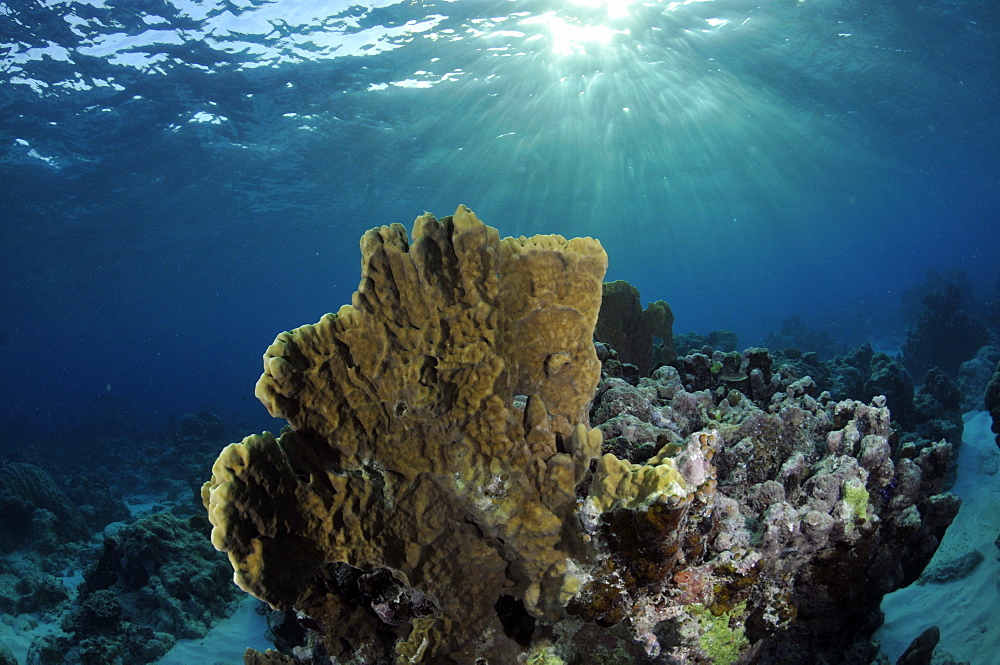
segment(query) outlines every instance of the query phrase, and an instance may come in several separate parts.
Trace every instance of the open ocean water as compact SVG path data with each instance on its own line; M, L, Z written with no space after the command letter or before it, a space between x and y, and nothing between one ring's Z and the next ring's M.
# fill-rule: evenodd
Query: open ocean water
M0 322L4 343L5 425L51 426L88 413L95 399L115 397L149 419L203 407L250 417L261 411L249 394L260 368L255 360L278 331L310 322L348 302L359 278L357 241L364 229L391 222L409 223L425 210L444 217L463 202L504 235L543 233L598 236L610 255L608 279L628 279L649 299L671 302L680 332L730 328L749 347L796 313L855 342L901 336L900 295L931 270L963 269L982 288L991 288L1000 264L1000 32L1000 13L993 1L936 1L436 2L135 2L0 1L2 40L0 198L2 220Z
M43 460L54 437L72 458L74 432L154 438L192 412L215 413L233 432L278 428L252 394L263 352L278 332L306 324L350 301L359 279L359 237L372 226L410 222L425 210L443 218L463 203L503 235L550 233L599 237L609 256L608 280L626 279L640 289L644 301L667 300L675 313L674 333L733 330L742 348L763 344L791 321L825 341L830 352L866 343L896 354L919 314L921 296L950 280L961 287L964 307L991 327L1000 277L1000 8L995 0L681 0L342 2L310 0L0 0L0 453L27 448Z

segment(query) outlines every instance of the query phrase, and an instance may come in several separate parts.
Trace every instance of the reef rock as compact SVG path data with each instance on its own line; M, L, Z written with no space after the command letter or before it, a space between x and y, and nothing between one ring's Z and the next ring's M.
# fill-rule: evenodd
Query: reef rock
M926 373L923 384L913 399L914 409L913 425L914 432L905 434L901 439L906 442L913 441L920 447L931 441L946 439L956 448L961 444L964 427L961 406L962 396L955 384L945 373L935 367Z
M17 661L9 647L7 647L4 643L0 642L0 665L18 665Z
M38 557L29 555L0 558L0 614L25 615L32 613L50 614L62 603L69 598L69 593L59 578L44 569L46 561Z
M936 626L931 626L918 636L908 647L897 661L896 665L931 665L934 650L940 639L940 629Z
M690 332L674 335L674 345L676 356L682 356L697 352L709 354L717 350L725 353L737 350L738 346L738 338L735 332L727 328L710 332L706 335Z
M985 557L978 549L973 549L962 554L940 561L926 569L917 581L917 584L940 584L963 579L972 574Z
M0 552L26 547L43 552L53 552L63 543L81 539L90 535L90 530L82 513L57 484L50 474L38 466L28 463L15 462L0 465Z
M156 513L123 527L115 534L106 536L100 558L87 568L72 607L62 618L61 629L35 638L29 652L29 662L38 665L68 665L98 663L126 663L139 665L156 661L174 645L177 638L203 638L215 621L231 614L239 592L231 586L228 565L218 559L204 536L207 525L204 516L184 520L167 513Z

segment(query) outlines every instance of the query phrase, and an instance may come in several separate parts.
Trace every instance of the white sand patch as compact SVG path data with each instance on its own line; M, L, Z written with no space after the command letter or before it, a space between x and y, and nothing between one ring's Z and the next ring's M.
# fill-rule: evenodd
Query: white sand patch
M26 662L27 652L33 639L50 633L56 627L47 623L40 623L36 613L13 616L4 614L0 623L0 640L10 649L18 663L22 664Z
M44 615L37 612L16 615L4 614L0 615L0 640L10 649L18 663L25 663L28 650L32 641L36 638L49 634L56 629L60 620L60 616ZM67 576L59 578L63 585L72 596L79 585L83 580L82 570L66 570ZM7 560L15 560L24 556L23 553L16 552L8 555Z
M177 502L167 500L164 492L129 496L124 498L123 502L129 510L132 518L145 517L157 512L166 512L170 506L176 505Z
M232 616L217 623L203 639L181 639L156 665L241 665L246 648L251 647L260 651L275 647L265 637L266 619L254 610L260 602L247 595L240 603ZM16 616L3 615L0 625L0 640L10 649L19 663L25 663L27 652L33 639L50 633L56 626L52 624L40 622L36 614L24 614Z
M268 648L274 648L272 643L264 637L266 628L266 619L255 611L260 602L248 595L240 603L236 611L230 618L218 622L203 639L182 639L155 665L241 665L246 648L251 647L262 652Z
M957 481L951 491L963 499L961 509L946 534L930 565L978 549L985 557L971 575L964 579L942 584L912 585L886 596L882 604L886 622L874 636L894 663L913 639L930 626L937 625L941 632L940 648L948 652L958 660L978 664L989 662L1000 652L1000 564L995 540L1000 532L1000 454L990 428L990 415L983 410L964 415L963 445L959 455Z

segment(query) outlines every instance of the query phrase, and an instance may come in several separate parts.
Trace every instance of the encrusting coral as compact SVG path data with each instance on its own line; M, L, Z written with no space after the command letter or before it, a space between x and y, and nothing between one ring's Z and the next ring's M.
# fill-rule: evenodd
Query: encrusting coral
M264 355L265 371L255 391L274 416L286 418L293 428L277 439L266 433L225 448L202 495L213 525L212 543L229 554L239 586L277 608L295 607L322 622L341 611L327 590L329 565L340 561L364 569L384 567L432 600L433 614L412 618L412 631L397 646L400 663L447 656L466 663L485 647L477 641L488 627L501 632L494 604L504 595L520 598L531 615L555 621L579 585L568 557L584 552L587 543L572 525L576 502L574 491L600 447L600 434L588 426L588 409L601 372L592 341L607 258L596 239L553 236L503 238L462 205L453 216L438 220L428 213L416 219L411 242L400 224L375 228L362 236L362 280L351 304L313 324L280 334Z

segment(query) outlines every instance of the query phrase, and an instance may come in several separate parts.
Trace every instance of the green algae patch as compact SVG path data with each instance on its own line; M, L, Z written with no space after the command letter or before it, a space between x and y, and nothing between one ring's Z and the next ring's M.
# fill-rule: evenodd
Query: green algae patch
M742 619L747 607L744 600L730 611L716 616L702 604L695 604L688 606L688 613L699 625L702 631L699 638L699 644L714 665L730 665L736 662L740 653L747 643Z
M870 496L863 483L859 479L851 478L844 482L842 489L843 500L851 509L854 520L866 520L868 511L869 500Z
M565 660L556 654L551 646L546 645L533 648L524 661L525 665L565 665Z

